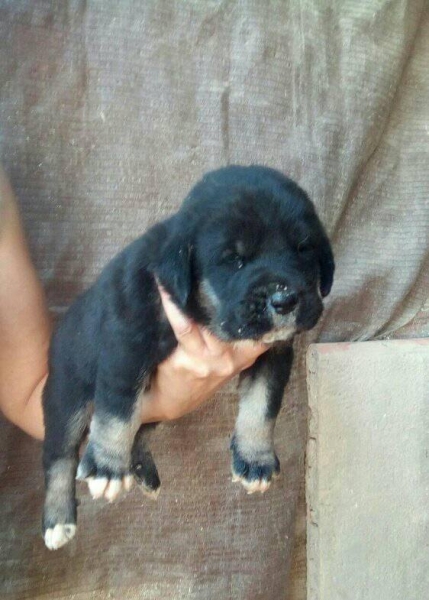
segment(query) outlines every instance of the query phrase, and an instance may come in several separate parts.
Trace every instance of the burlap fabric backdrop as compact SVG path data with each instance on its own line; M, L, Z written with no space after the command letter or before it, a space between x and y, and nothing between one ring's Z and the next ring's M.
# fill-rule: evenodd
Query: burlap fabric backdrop
M249 496L229 481L228 441L237 407L232 387L197 413L158 430L152 444L164 485L156 505L134 492L111 506L92 501L81 491L80 527L76 540L57 554L47 552L39 535L39 516L43 495L39 445L4 422L1 427L0 542L1 598L152 599L286 599L298 490L302 479L306 429L304 350L311 340L359 340L392 333L413 317L425 301L428 289L429 183L429 9L423 0L316 1L102 0L0 0L0 109L2 158L19 198L34 256L53 311L59 315L77 293L93 280L107 260L150 224L175 210L191 185L204 171L228 163L262 163L276 167L293 177L311 194L333 239L338 266L336 282L321 326L297 344L297 366L277 428L277 445L284 475L266 496Z

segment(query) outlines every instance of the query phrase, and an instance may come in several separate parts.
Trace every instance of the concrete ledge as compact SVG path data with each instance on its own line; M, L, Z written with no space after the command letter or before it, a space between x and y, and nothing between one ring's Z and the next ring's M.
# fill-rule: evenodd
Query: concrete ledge
M429 339L311 345L307 357L307 373L310 413L309 437L307 457L307 522L308 600L427 600L429 596Z

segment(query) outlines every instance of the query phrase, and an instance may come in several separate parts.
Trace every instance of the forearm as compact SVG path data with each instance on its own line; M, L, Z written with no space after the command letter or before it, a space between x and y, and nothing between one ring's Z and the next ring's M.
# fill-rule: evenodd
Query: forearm
M31 435L40 439L43 437L43 421L41 405L41 393L47 372L47 354L51 330L51 324L46 306L43 290L30 259L15 200L5 175L0 170L0 211L1 218L0 231L0 408L7 418Z

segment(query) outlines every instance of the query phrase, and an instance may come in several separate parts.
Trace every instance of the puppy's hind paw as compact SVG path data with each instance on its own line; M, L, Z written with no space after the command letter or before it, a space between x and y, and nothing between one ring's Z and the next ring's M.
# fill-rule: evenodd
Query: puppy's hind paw
M46 530L44 535L44 539L46 547L50 550L56 550L60 548L66 544L75 536L76 530L76 525L69 523L67 524L57 524L53 527Z

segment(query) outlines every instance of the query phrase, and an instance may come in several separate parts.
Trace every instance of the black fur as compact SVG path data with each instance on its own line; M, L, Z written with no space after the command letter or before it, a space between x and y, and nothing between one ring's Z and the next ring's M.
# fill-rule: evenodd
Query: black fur
M207 174L193 189L177 214L158 224L126 248L109 263L93 286L73 303L53 336L50 353L50 373L44 393L44 410L46 434L44 446L44 465L48 490L52 466L66 456L77 463L79 446L89 421L88 405L92 403L102 425L114 417L122 423L132 423L138 388L148 383L158 364L171 354L177 342L162 309L156 283L157 278L185 313L223 339L229 341L260 339L269 332L291 323L291 314L279 315L273 310L272 299L278 288L284 294L294 293L298 300L293 319L297 334L315 325L323 310L321 299L331 291L334 269L332 251L326 234L307 195L293 182L274 170L258 166L247 167L231 166ZM280 341L243 376L254 376L262 370L269 381L270 395L266 418L274 419L277 415L292 361L292 350ZM134 469L132 464L118 463L114 456L98 465L100 452L109 453L109 448L100 450L100 439L92 440L91 436L79 471L82 477L96 475L119 479ZM159 480L153 460L143 441L144 435L141 429L132 452L136 478L153 489L159 487ZM74 487L69 505L62 518L75 520ZM45 520L52 527L52 519L45 512Z

